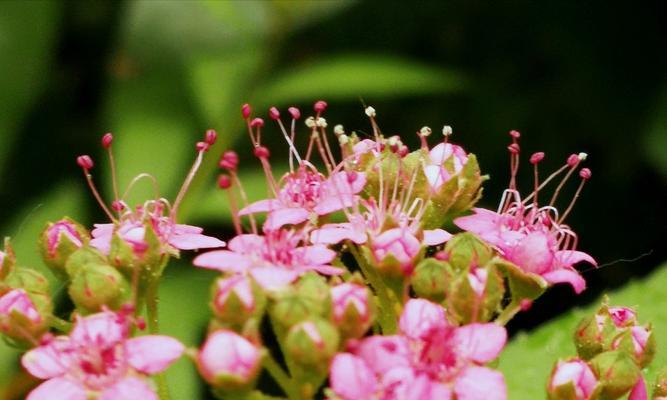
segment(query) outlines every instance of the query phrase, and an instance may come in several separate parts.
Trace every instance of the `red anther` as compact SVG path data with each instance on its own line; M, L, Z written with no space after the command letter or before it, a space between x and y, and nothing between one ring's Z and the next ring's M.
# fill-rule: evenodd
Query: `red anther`
M196 143L196 148L199 152L203 151L205 152L209 150L209 144L201 141Z
M255 156L261 159L267 159L270 157L270 153L269 149L263 146L260 146L255 148L254 153Z
M137 317L135 321L137 328L142 331L146 329L146 322L143 317Z
M314 111L320 113L325 111L328 106L328 105L325 101L321 100L318 100L314 105Z
M135 306L133 304L129 303L126 303L122 305L120 310L119 310L121 314L129 315L133 314L135 310Z
M573 154L569 156L567 160L567 166L568 164L571 168L572 167L576 165L580 162L580 159L577 154Z
M519 139L520 137L521 136L519 131L515 130L511 130L509 133L510 136L514 139Z
M219 167L223 169L232 170L236 170L239 162L238 156L236 152L229 150L224 152L219 162Z
M78 165L85 170L92 169L94 165L94 164L90 156L86 155L82 155L76 158L78 159L76 160Z
M242 115L244 119L248 119L252 112L252 109L250 105L246 103L241 107Z
M101 141L103 148L107 149L111 146L113 139L113 135L110 133L105 133L103 136Z
M113 210L119 212L119 211L123 211L126 207L124 203L116 200L117 201L113 201L111 205Z
M543 152L535 152L530 158L530 163L532 164L536 164L544 159L545 155L545 153Z
M217 133L214 129L210 129L206 131L205 136L205 140L204 140L208 145L213 146L217 139Z
M404 157L409 153L409 150L407 146L402 146L399 150L398 155L403 158Z
M579 173L580 177L585 180L586 180L590 179L592 174L590 169L586 168L582 168Z
M515 155L520 153L520 148L518 144L516 143L512 143L507 147L510 153Z
M298 108L294 107L290 107L289 106L288 111L292 117L292 119L296 120L300 119L301 115L300 111Z
M218 179L218 186L222 189L227 189L231 187L232 185L232 181L229 175L221 174Z
M355 182L358 177L358 173L355 171L347 171L346 174L347 178L347 182L351 184L351 183Z
M520 302L520 309L523 311L527 311L532 307L533 301L532 301L528 299L522 299Z
M274 120L278 120L280 118L280 114L279 110L275 107L271 107L269 110L269 114L270 118Z
M260 128L264 126L264 120L261 118L255 118L250 122L250 126L253 128L257 128L258 127Z
M435 253L434 256L437 260L443 261L447 261L449 259L448 254L444 251L442 250Z

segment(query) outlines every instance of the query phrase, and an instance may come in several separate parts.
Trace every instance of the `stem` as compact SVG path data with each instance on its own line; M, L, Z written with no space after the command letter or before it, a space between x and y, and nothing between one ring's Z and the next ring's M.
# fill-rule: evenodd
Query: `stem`
M353 245L349 247L363 274L366 278L377 294L380 305L379 310L379 322L382 329L382 333L386 335L395 333L397 330L397 323L396 314L394 311L394 303L389 296L387 287L384 283L380 275L376 271L359 252L357 248Z
M520 311L521 311L521 307L520 303L516 301L512 301L501 313L495 320L494 322L499 325L504 326Z
M263 359L263 365L272 377L277 383L290 400L297 400L301 398L294 389L293 381L282 368L268 351L267 351Z
M72 323L53 315L51 318L50 322L50 326L64 333L66 333L70 331L72 327Z
M158 310L159 296L158 292L159 284L159 279L155 279L148 283L146 293L146 304L148 323L148 329L150 334L159 334L158 321ZM154 376L158 387L158 395L161 400L169 400L170 398L169 390L165 374L161 373Z

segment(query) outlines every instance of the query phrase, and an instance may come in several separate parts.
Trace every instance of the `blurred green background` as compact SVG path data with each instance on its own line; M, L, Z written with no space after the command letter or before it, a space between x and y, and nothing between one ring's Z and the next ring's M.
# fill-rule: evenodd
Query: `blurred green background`
M0 223L3 235L13 236L21 264L43 269L34 242L45 221L69 215L90 224L105 219L88 192L74 158L89 152L97 162L93 173L109 198L109 171L98 142L103 132L112 131L122 187L144 170L157 177L163 196L173 198L194 157L193 144L207 128L216 128L221 135L185 203L182 219L225 237L231 229L226 198L215 190L216 158L223 149L234 147L242 156L242 173L256 198L264 193L239 113L240 105L249 101L261 115L271 106L299 106L306 115L315 100L324 99L331 105L325 116L331 125L342 122L348 130L369 130L361 101L374 106L385 133L401 133L415 146L414 132L422 126L454 126L454 141L478 155L483 171L491 175L481 204L494 208L508 179L507 131L521 130L524 156L536 151L548 152L542 171L557 168L571 152L586 151L593 176L568 221L580 235L580 248L597 258L604 268L583 272L591 289L576 299L568 287L555 287L510 325L511 332L540 328L530 340L520 333L500 363L510 385L510 399L541 398L543 383L554 359L575 352L565 331L576 321L576 306L596 306L601 293L616 289L618 298L639 308L640 319L651 319L667 338L667 273L658 267L667 257L665 238L667 222L667 8L663 1L646 1L630 6L628 2L436 1L414 4L371 1L2 1L0 7ZM170 266L162 288L162 327L192 347L201 340L208 319L207 300L212 274L191 268L188 257ZM0 343L0 391L6 399L21 398L21 390L33 383L17 370L17 353ZM207 392L186 359L169 370L174 399L206 398ZM277 163L287 154L276 128L265 130ZM549 358L535 364L534 352L548 347ZM528 190L532 174L524 169L521 181ZM560 207L565 207L576 185L572 183ZM150 188L139 187L134 196L139 200ZM54 290L62 295L62 286L52 280ZM657 362L667 362L664 352Z

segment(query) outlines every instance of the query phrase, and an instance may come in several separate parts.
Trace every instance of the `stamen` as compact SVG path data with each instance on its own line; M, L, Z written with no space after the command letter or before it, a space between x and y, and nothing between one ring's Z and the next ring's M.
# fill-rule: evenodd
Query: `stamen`
M294 171L292 159L292 155L294 155L300 165L302 161L296 149L292 140L286 130L280 118L280 113L276 107L271 107L269 113L271 118L277 121L279 125L281 131L290 149L290 156L289 154L290 162L290 172Z
M115 208L114 205L119 199L119 193L117 181L115 162L113 155L112 149L113 135L110 133L105 133L102 138L102 145L107 151L110 163L111 172L112 178L112 184L114 196L114 201L112 204L112 208L117 211L121 212Z
M554 205L558 195L560 191L569 178L577 167L578 167L579 163L587 158L587 153L580 153L577 155L572 155L568 158L567 163L570 168L563 179L557 187L553 195L549 204L550 206Z
M450 137L453 133L453 130L451 126L447 125L444 125L442 131L442 133L444 137L444 143L446 144L448 141L449 135Z
M254 154L259 159L261 163L268 183L275 197L278 197L279 189L278 191L277 185L273 176L268 159L270 156L270 152L267 148L263 146L255 147Z
M574 205L582 190L585 183L592 175L590 169L586 168L581 168L579 175L581 177L581 181L568 207L558 222L558 223L562 223L568 215L572 209Z
M204 153L208 151L210 144L207 140L211 140L209 134L210 130L206 133L206 142L198 142L196 146L198 153L196 158L181 187L174 202L171 212L171 217L175 220L178 209L193 180L196 173L201 165L203 159ZM215 142L215 137L213 137L211 141Z
M90 156L86 155L81 156L77 157L77 163L82 169L88 185L94 196L96 200L107 215L111 221L116 222L115 218L111 212L107 207L103 201L92 180L92 176L88 171L93 168L94 164Z
M530 158L530 163L534 165L534 192L535 194L533 202L533 206L535 209L537 208L538 200L539 178L538 169L538 163L544 159L545 154L542 152L538 152L533 154Z
M519 164L519 160L520 146L515 142L507 146L511 156L510 163L511 173L511 177L510 181L509 188L516 191L516 177L518 172Z
M430 127L426 126L423 126L417 134L419 136L421 144L421 148L424 149L428 149L427 137L431 135L432 131Z
M233 224L237 235L242 234L242 230L240 220L238 213L238 206L235 197L233 193L230 189L232 185L232 180L229 175L221 174L218 179L218 186L222 189L226 191L228 196L231 212Z
M241 109L243 118L248 120L252 112L252 109L250 105L246 103L247 104L242 105Z

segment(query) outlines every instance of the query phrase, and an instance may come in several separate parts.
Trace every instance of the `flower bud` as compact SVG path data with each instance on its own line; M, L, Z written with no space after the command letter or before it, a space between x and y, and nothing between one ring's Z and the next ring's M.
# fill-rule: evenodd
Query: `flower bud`
M211 307L217 319L224 324L234 328L241 328L247 320L254 316L261 316L266 301L263 293L248 277L241 275L233 275L225 278L220 278L214 282L212 289L212 296Z
M653 359L656 349L656 345L654 335L650 328L639 326L632 326L616 337L612 343L612 349L624 351L633 356L641 368L647 367Z
M654 400L662 400L667 399L667 367L661 369L658 373L656 377L656 381L654 385L654 393L653 391Z
M54 223L48 223L41 235L40 246L41 251L44 262L60 277L64 277L64 271L66 262L70 255L90 240L88 233L85 228L76 222L68 218L64 218Z
M622 327L631 326L636 323L636 312L628 307L608 307L607 312L615 326L620 328Z
M390 276L399 276L403 275L408 276L413 272L415 259L422 247L419 241L409 230L400 228L392 228L375 237L372 243L372 252L380 270L384 273Z
M604 332L608 330L608 325L606 330L604 317L598 314L586 317L581 320L575 331L574 340L578 355L585 360L589 360L598 354L605 350L605 336Z
M436 302L442 302L445 298L445 293L448 285L452 278L451 267L447 262L441 261L434 258L426 258L418 264L411 278L412 288L418 296Z
M503 279L492 263L486 267L472 267L469 272L457 274L448 286L446 294L446 306L450 314L462 325L474 322L487 322L500 311L500 307L505 293Z
M128 282L117 269L108 265L100 264L88 264L78 270L72 277L68 292L72 300L78 309L85 313L94 313L102 310L104 305L112 309L117 309L128 299L131 292Z
M303 367L312 368L319 373L326 373L330 361L338 349L340 338L338 332L331 323L323 319L315 318L300 323L292 327L287 334L285 344L285 349L288 356L293 361Z
M372 324L374 319L374 304L367 288L361 285L353 283L342 283L331 288L331 294L333 305L333 320L340 330L344 338L358 338L363 336L368 330Z
M209 384L216 388L231 390L236 390L250 388L259 374L261 366L261 353L258 347L243 337L231 331L223 329L210 334L197 355L197 365L200 373Z
M468 271L473 267L486 265L489 262L493 255L491 248L484 242L472 233L464 232L453 236L447 243L444 250L450 264L455 271Z
M48 328L48 321L47 314L42 315L27 292L22 289L13 289L0 297L0 332L21 343L34 341L40 337Z
M49 282L41 273L33 269L27 268L17 268L6 278L5 282L10 286L14 288L20 288L31 294L35 294L44 295L48 297L50 294Z
M13 271L16 262L16 258L12 247L9 238L5 238L4 247L4 251L0 251L0 283ZM0 289L0 295L2 292Z
M593 370L595 375L599 378L599 387L600 398L606 398L615 399L621 397L633 388L640 377L641 371L631 356L624 352L620 351L609 351L598 354L589 363Z
M587 400L592 393L597 383L597 379L590 367L583 361L583 360L575 359L568 361L559 361L553 370L547 388L549 400Z
M283 328L286 329L300 322L313 317L329 318L333 307L329 287L323 277L314 273L309 273L302 276L297 284L278 294L269 311L273 320Z

